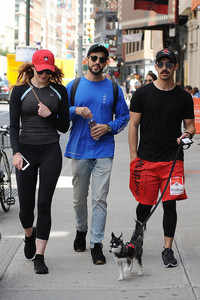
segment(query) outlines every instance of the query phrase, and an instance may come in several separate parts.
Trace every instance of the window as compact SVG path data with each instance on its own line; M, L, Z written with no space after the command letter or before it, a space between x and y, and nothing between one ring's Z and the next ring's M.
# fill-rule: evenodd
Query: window
M19 16L17 15L15 15L15 27L18 27L19 25Z
M15 12L19 12L19 4L16 4L15 7Z
M144 41L142 40L140 41L126 43L126 54L128 54L140 51L144 49ZM128 30L127 29L126 34L133 34L140 33L144 35L144 31L138 30Z
M18 40L19 31L17 30L15 30L15 40Z

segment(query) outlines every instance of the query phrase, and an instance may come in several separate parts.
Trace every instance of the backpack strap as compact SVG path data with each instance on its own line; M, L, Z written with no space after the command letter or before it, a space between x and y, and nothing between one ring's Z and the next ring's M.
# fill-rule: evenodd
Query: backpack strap
M79 78L75 78L74 82L72 86L71 93L70 102L71 100L71 106L74 106L74 102L76 91L80 82L81 77L77 77ZM115 110L115 107L117 102L118 96L118 84L116 82L112 81L113 91L114 98L113 103L113 107L112 109L114 114Z
M71 104L71 106L74 106L74 100L76 92L77 89L80 81L81 77L77 77L79 78L75 78L74 82L72 86L70 98Z
M115 109L118 97L118 84L116 82L112 81L113 89L114 100L113 101L113 108L112 109L113 113L115 113Z

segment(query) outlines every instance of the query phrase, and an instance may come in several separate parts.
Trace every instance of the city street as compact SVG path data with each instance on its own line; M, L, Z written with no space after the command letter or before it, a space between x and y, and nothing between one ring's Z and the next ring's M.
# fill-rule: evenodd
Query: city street
M118 267L113 255L109 251L109 244L112 230L118 237L123 232L124 242L128 242L134 229L135 209L137 204L129 189L129 163L128 132L127 128L116 137L116 150L111 179L110 192L108 198L108 212L104 243L104 252L108 264L96 266L92 263L89 245L89 233L87 237L87 250L83 253L76 253L73 249L73 243L75 235L74 214L72 202L71 166L69 159L63 158L63 167L60 179L54 196L52 208L52 230L45 257L46 263L49 269L49 275L36 275L33 269L33 262L25 259L24 254L23 230L18 217L19 209L18 201L11 207L9 213L4 213L0 208L0 231L2 235L0 242L0 300L23 300L27 299L34 300L45 299L52 300L59 299L75 300L79 299L84 300L96 299L101 300L143 299L152 300L195 300L200 299L200 246L199 242L200 232L200 213L199 196L200 168L200 135L195 135L193 145L185 153L186 189L188 196L188 200L177 202L178 222L173 250L178 262L178 268L168 269L163 267L161 256L163 248L162 213L162 204L160 204L155 212L148 222L144 242L143 265L143 276L137 277L137 263L134 264L133 269L124 281L118 281ZM7 104L0 103L0 126L9 122ZM68 139L68 134L61 134L61 144L63 152ZM91 200L89 196L89 212L91 209ZM90 226L90 211L89 213L89 230Z

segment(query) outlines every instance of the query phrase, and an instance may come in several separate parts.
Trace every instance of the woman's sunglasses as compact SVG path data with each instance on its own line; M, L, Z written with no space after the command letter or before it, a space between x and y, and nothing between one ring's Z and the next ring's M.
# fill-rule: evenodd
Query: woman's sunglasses
M102 62L102 64L106 62L107 60L107 58L105 57L99 57L95 55L90 55L92 56L88 56L89 59L90 57L93 62L97 61L98 58L101 64Z
M36 71L38 75L42 75L44 72L48 75L50 75L54 73L50 70L46 69L45 70L37 71L36 69Z
M145 83L149 82L150 84L152 81L152 79L147 79L149 80L145 80Z

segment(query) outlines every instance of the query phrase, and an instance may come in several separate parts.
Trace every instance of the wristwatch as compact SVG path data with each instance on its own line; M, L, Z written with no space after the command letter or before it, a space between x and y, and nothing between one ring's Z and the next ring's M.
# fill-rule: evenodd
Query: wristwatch
M111 132L112 130L111 126L108 124L107 123L108 128L108 132Z

